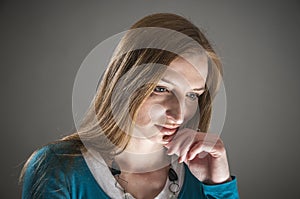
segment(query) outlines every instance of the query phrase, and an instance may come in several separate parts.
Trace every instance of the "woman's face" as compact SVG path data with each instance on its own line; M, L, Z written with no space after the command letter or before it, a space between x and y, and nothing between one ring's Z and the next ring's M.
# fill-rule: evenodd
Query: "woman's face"
M156 143L162 144L166 144L166 138L174 135L180 126L181 126L191 119L197 110L198 104L198 98L204 91L207 74L207 57L199 56L188 57L189 62L182 58L178 58L171 62L164 74L161 80L160 80L150 96L146 99L137 113L136 124L133 132L133 136L138 139L147 139Z

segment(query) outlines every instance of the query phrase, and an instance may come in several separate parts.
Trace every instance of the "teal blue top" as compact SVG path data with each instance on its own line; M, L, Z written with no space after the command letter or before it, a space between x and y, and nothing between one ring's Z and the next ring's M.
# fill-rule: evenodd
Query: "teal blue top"
M68 141L48 145L38 150L30 161L24 176L23 186L22 199L34 199L38 198L49 199L56 199L60 198L69 199L88 199L92 198L103 199L108 199L110 198L99 185L93 176L86 163L82 155L74 156L69 156L75 152L80 153L74 146L73 142ZM235 199L239 198L238 194L236 178L234 176L232 181L217 185L206 185L202 183L196 178L192 174L186 166L185 168L185 177L179 196L180 199L202 199L206 198Z

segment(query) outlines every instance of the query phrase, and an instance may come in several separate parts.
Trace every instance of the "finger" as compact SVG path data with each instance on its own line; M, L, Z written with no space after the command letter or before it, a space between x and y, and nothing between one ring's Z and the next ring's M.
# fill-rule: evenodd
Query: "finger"
M189 160L191 160L195 158L197 156L200 158L204 158L207 154L207 153L211 155L213 157L218 157L225 153L225 149L222 141L220 140L216 143L212 143L204 141L201 141L194 145L189 152L188 157Z
M179 156L179 157L183 155L185 156L185 155L188 151L192 142L193 142L193 137L185 137L183 136L179 139L178 139L167 146L169 146L167 153L167 154L172 155L170 154L175 154Z
M189 137L186 142L186 144L181 145L181 147L179 149L180 158L179 161L180 163L184 161L187 163L189 159L188 160L189 156L189 151L198 144L203 142L202 140L200 141L196 141L196 138Z
M170 155L175 154L179 156L179 162L183 162L187 157L188 152L193 144L196 140L203 140L207 134L197 132L191 129L184 129L177 135L175 137L171 142L166 145L166 148L168 148L167 154Z
M202 153L200 152L204 151L202 145L203 145L203 141L198 141L198 142L194 144L191 148L188 153L187 159L190 160L191 160L195 158L197 154Z
M191 148L188 153L188 157L187 155L188 160L192 160L193 159L198 155L200 154L199 158L203 158L207 155L206 154L210 152L213 147L212 145L211 147L211 143L207 143L204 141L198 141L198 142L194 144ZM207 153L202 153L205 152Z
M187 156L188 153L190 149L194 139L192 137L188 137L183 143L182 142L178 150L179 158L178 162L181 163L186 160Z

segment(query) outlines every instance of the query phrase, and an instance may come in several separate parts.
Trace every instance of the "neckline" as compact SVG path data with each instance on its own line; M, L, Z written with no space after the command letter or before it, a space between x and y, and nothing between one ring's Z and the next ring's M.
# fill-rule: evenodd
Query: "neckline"
M87 165L93 177L96 181L98 185L107 196L111 198L124 198L124 193L120 190L115 187L115 179L110 170L108 166L105 162L101 155L97 152L93 150L90 150L86 151L82 151L82 154ZM172 166L173 168L176 172L178 176L178 183L181 189L176 195L177 197L179 196L182 190L184 183L183 184L185 177L185 169L183 164L179 164L177 161L175 155L174 158L172 156ZM167 198L170 194L169 187L171 181L167 178L165 185L161 192L154 198L157 199L163 199ZM129 198L134 198L129 194L131 197ZM127 195L128 196L128 192Z

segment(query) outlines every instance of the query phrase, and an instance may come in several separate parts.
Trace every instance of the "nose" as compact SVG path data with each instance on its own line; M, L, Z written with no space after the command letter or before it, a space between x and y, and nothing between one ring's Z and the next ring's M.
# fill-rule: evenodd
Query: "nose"
M167 121L172 123L175 124L180 125L183 123L184 119L184 102L180 97L176 96L173 94L166 100L165 105L165 112L167 119Z

